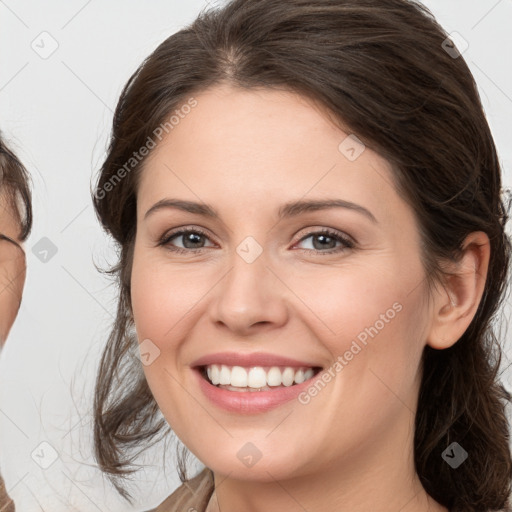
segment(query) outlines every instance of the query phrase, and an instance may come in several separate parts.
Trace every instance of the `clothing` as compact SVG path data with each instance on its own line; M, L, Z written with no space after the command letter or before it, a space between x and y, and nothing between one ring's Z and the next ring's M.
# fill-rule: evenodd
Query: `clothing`
M204 468L199 474L180 486L156 508L146 512L219 512L218 504L215 491L213 473L209 468ZM8 508L5 512L12 512ZM4 512L4 510L0 508L0 512ZM505 512L505 510L500 511L498 512Z
M0 512L15 512L14 504L7 494L4 482L0 475Z
M186 512L193 508L197 512L207 512L207 508L211 498L214 493L214 483L213 472L208 468L204 468L200 473L180 486L156 508L146 512ZM210 510L215 511L213 502L210 506Z

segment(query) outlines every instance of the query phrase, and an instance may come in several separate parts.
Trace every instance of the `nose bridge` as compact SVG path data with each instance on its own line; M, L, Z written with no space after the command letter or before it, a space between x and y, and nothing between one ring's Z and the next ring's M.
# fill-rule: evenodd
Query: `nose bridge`
M241 332L249 328L256 323L282 323L286 317L286 308L284 303L283 290L273 273L268 267L270 263L268 253L255 238L248 236L235 248L230 258L230 267L227 273L221 281L212 310L212 321L221 322L233 330Z

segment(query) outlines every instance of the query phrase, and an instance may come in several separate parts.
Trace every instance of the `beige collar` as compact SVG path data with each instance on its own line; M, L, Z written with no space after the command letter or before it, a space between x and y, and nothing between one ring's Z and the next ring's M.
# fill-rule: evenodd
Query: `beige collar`
M212 494L205 510L205 512L219 512L219 509L215 488Z

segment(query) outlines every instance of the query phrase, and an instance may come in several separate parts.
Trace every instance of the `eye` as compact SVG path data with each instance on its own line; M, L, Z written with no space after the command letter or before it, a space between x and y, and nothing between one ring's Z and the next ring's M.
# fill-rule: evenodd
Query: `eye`
M178 253L200 252L205 248L203 239L209 239L207 234L199 228L189 229L181 229L167 233L158 241L158 246L164 246L169 250ZM355 247L355 243L350 238L330 229L323 229L323 230L311 232L302 238L299 243L313 237L317 239L318 243L313 242L313 249L298 249L301 251L309 253L313 251L320 253L327 254L338 253ZM184 247L177 247L171 242L175 239L181 239ZM336 243L340 243L341 247L335 247Z
M192 251L201 251L204 247L200 246L201 242L201 238L207 238L207 234L198 228L192 229L183 229L169 233L166 233L158 243L159 246L166 246L168 249L177 253L189 253ZM174 238L181 239L184 245L184 248L174 246L171 242Z
M347 237L335 231L327 229L319 231L311 232L302 238L299 243L310 238L318 240L318 243L313 242L313 249L299 249L306 252L316 251L322 254L327 254L338 253L355 247L355 243ZM336 248L335 246L338 241L343 246Z

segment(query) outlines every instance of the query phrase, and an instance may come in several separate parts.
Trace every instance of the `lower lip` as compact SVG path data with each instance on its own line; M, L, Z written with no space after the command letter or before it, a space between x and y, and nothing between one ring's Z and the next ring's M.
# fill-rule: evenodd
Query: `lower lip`
M194 368L194 372L199 382L199 386L202 391L209 400L219 407L225 410L242 414L251 414L264 412L273 409L294 399L303 391L308 388L317 377L319 373L302 383L286 387L281 387L268 391L257 391L253 392L249 391L232 391L220 388L212 384L202 376L200 369Z

